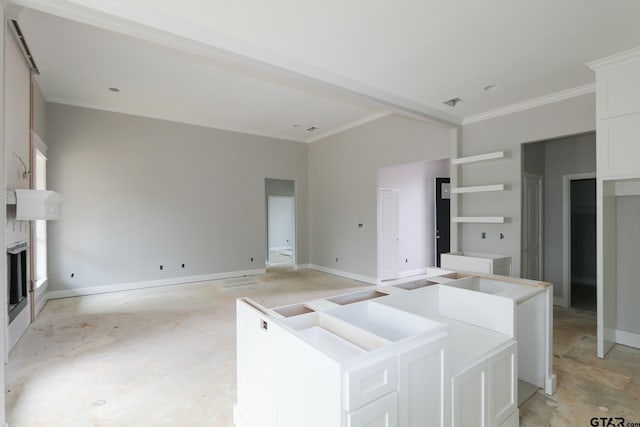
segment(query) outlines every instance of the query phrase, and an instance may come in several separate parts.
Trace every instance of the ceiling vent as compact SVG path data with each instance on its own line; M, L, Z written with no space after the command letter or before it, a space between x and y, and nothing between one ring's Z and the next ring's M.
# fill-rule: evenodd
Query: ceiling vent
M25 58L31 70L35 73L39 75L40 74L37 66L33 57L23 34L17 21L15 20L10 20L10 26L19 44Z
M454 108L458 105L457 104L461 103L462 101L460 98L456 97L457 98L453 98L444 102L444 104Z

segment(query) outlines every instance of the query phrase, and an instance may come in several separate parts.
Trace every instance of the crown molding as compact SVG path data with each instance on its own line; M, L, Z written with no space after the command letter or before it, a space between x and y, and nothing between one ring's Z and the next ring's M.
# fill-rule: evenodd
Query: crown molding
M588 62L586 65L592 69L596 70L602 67L610 65L615 64L640 57L640 46L635 48L631 49L603 58Z
M486 120L537 107L557 102L569 99L583 95L595 92L595 83L591 83L585 85L536 98L504 107L492 110L482 113L466 117L462 121L463 125L466 125Z
M361 119L351 122L339 127L330 130L320 134L315 135L305 141L311 143L330 136L364 124L387 116L393 113L389 111L382 111L367 116Z

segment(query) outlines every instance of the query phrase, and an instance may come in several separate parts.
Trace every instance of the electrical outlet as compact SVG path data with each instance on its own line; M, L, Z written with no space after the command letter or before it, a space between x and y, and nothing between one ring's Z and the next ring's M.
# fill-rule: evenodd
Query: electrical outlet
M405 263L408 263L408 258L405 258Z
M164 268L163 265L160 265L159 268L161 270L165 269Z
M250 259L251 262L254 262L254 258L252 256Z
M70 277L73 278L75 277L75 273L71 273Z
M181 268L185 269L183 268L185 268L185 264L183 263L181 264Z
M486 239L486 232L482 232L481 234L481 238L484 239Z
M335 262L339 262L339 258L337 256L335 260L337 261Z

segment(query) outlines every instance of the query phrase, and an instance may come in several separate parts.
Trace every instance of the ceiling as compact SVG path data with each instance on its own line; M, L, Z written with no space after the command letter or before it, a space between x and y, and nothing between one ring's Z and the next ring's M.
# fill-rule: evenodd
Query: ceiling
M584 63L640 46L640 3L636 0L538 0L534 2L507 0L406 0L391 2L387 0L269 0L224 1L220 0L129 0L125 2L111 0L13 0L6 14L17 17L41 72L38 81L47 100L293 140L308 142L395 111L415 118L447 124L467 123L539 101L593 91L594 74ZM456 96L464 100L454 108L442 103ZM484 91L487 85L498 85L498 90ZM119 87L120 93L109 92L108 87Z

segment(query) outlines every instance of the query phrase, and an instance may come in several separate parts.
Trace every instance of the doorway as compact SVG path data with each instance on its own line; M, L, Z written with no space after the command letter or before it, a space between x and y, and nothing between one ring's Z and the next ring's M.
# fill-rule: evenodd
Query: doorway
M542 222L543 214L543 177L539 175L528 173L523 173L523 205L522 209L523 221L522 252L522 277L527 279L536 280L543 280L543 270L542 259L543 239L542 234L543 226Z
M440 262L441 254L450 252L450 226L451 222L450 205L450 178L435 177L435 184L435 263L436 267L440 267Z
M564 219L567 225L565 229L565 256L567 261L565 265L565 283L569 284L568 292L569 298L568 305L573 308L595 312L597 307L596 278L596 183L594 174L576 174L564 176L564 204L565 208Z
M294 266L296 262L296 213L295 182L291 180L271 179L267 178L265 182L266 204L267 244L265 262L266 266Z

